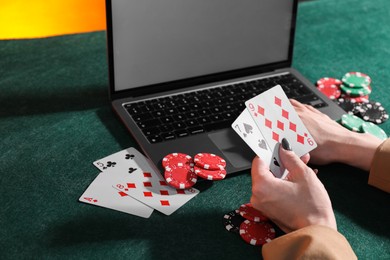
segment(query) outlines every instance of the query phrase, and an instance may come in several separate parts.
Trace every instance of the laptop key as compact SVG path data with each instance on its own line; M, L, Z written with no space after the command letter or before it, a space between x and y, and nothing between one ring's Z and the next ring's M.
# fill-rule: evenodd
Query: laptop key
M186 130L178 130L174 132L178 138L183 137L185 137L189 135L188 131Z
M163 141L163 139L158 135L150 135L152 136L147 136L147 140L148 139L150 143L157 143Z
M151 113L144 113L142 114L136 114L132 116L133 119L138 122L141 121L146 121L154 117L153 116Z
M168 133L163 133L160 135L162 139L168 141L166 140L171 140L176 139L176 135L172 132L166 132Z
M186 124L182 122L175 122L171 124L171 127L176 130L177 129L184 129L186 128Z
M193 120L189 120L185 121L185 124L189 127L197 126L199 123L196 119L191 119Z
M185 115L185 118L189 118L190 119L199 117L199 114L198 113L194 111L189 111L191 112L187 112Z
M161 132L171 132L175 130L176 130L175 127L172 126L172 124L161 124L163 125L159 125L159 128Z
M147 128L142 130L142 131L146 137L147 136L158 135L160 133L160 129L157 127L153 127L151 128Z
M160 120L164 123L171 123L175 121L172 116L167 116L165 117L161 117Z
M145 121L141 122L138 122L137 125L142 129L151 128L157 126L161 124L161 121L158 119L152 119L150 120Z
M202 133L204 132L204 128L200 126L193 126L195 127L191 127L187 129L189 133L193 135L196 134Z
M231 121L223 120L224 121L220 121L203 125L206 131L210 131L217 130L225 128L230 127L231 123Z

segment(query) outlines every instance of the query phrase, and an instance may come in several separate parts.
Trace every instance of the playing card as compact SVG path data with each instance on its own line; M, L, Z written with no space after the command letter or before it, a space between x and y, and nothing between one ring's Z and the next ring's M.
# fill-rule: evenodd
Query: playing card
M251 99L245 102L247 108L272 151L278 151L277 149L279 144L283 138L287 139L291 145L292 149L298 156L302 156L317 147L317 145L292 106L280 85L274 87Z
M158 173L152 171L144 171L140 176L139 174L126 176L123 181L116 184L113 187L121 191L126 193L132 197L167 215L170 215L199 193L197 189L192 188L183 190L176 189L168 185L163 177Z
M263 160L269 164L272 158L272 151L268 146L256 124L253 120L248 110L244 109L237 119L233 122L232 127L235 131L246 143L256 154L258 156Z
M149 218L153 211L154 210L150 207L129 196L125 193L113 188L110 183L111 183L112 179L117 179L116 172L106 171L108 172L101 172L89 186L79 199L80 202L88 203L94 205L116 210L134 215L145 218Z
M98 169L102 171L106 171L110 169L114 169L122 172L126 172L126 171L130 173L136 170L132 166L133 162L135 162L142 168L146 167L148 163L147 163L146 159L139 151L132 147L125 149L118 152L105 157L94 162L93 163Z
M285 169L280 167L279 160L279 156L278 152L272 151L264 139L264 138L249 112L246 108L233 123L232 127L236 132L256 154L258 156L264 161L268 164L271 171L275 176L282 179L285 173L284 170Z

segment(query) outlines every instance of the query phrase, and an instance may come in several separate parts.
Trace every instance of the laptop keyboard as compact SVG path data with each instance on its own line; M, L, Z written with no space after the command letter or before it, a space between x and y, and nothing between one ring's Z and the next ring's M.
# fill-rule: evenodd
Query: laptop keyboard
M278 84L280 84L288 97L293 98L303 103L312 105L317 108L327 106L327 104L323 101L291 74L286 74L273 77L248 81L239 83L201 90L170 96L135 102L124 104L124 107L150 142L155 143L174 139L225 128L230 127L233 122L245 108L245 101L269 89Z

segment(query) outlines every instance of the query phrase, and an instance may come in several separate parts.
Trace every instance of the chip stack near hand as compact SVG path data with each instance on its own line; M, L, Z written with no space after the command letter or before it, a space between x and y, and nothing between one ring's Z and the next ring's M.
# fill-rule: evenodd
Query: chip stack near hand
M372 92L371 79L368 75L360 72L348 72L343 76L341 80L335 78L327 77L322 78L317 81L317 89L335 102L344 110L348 113L348 115L344 115L339 122L343 126L352 131L364 133L369 133L374 135L381 139L386 139L387 137L386 133L379 127L375 125L385 122L390 117L381 103L369 100L369 96Z
M247 203L240 206L239 208L224 215L223 222L224 226L227 231L239 234L242 239L249 244L256 246L259 246L269 242L275 238L275 230L268 218L259 211L253 208L251 204Z
M226 161L219 156L209 153L199 153L195 155L194 159L189 155L182 153L172 153L165 156L162 160L162 165L165 170L164 177L169 185L177 189L186 189L191 187L196 184L198 177L209 180L221 180L225 178L227 173L225 169L226 165Z

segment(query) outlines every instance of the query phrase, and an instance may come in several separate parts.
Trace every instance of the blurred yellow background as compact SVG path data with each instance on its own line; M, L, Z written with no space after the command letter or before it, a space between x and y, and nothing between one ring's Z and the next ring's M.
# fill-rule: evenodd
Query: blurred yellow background
M54 36L58 35L78 33L94 31L105 30L105 0L0 0L0 39L11 39L30 38Z

